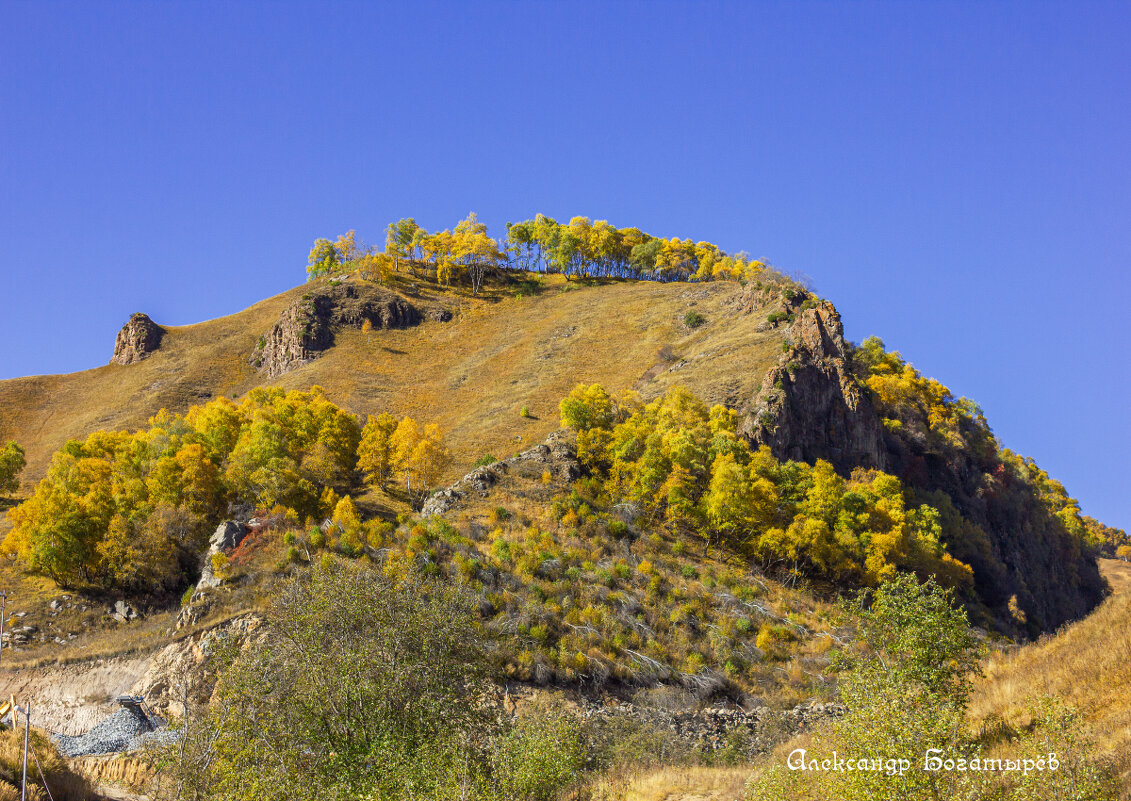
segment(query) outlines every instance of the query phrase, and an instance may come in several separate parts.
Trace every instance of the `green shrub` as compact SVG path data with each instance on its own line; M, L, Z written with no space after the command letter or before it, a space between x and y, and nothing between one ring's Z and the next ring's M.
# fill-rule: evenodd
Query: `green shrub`
M202 716L189 721L182 741L169 748L165 758L175 763L171 777L186 789L181 797L243 799L373 798L377 799L452 798L448 787L454 766L487 762L468 747L472 735L490 729L491 717L478 701L484 697L484 641L471 601L457 585L411 575L396 583L365 567L327 554L325 567L305 572L289 583L266 613L255 638L241 648L236 643L218 643L215 655L222 669L213 706ZM568 731L524 729L522 743L538 755L514 760L518 767L510 778L516 787L538 787L544 771L559 782L572 762L548 763L547 748L570 754Z
M559 793L575 783L581 775L585 762L582 746L581 727L575 718L566 713L554 710L536 709L517 722L514 727L496 742L492 756L492 776L500 798L527 801L550 801L559 797Z
M706 322L706 319L703 315L696 311L692 310L687 312L684 317L684 324L689 328L698 328Z

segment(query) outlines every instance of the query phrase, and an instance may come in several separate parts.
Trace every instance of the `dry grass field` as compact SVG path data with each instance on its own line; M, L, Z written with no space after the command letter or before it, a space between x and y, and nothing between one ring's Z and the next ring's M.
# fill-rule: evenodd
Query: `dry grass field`
M751 774L750 767L708 767L684 766L657 769L631 781L624 795L624 801L739 801L744 798L744 787Z

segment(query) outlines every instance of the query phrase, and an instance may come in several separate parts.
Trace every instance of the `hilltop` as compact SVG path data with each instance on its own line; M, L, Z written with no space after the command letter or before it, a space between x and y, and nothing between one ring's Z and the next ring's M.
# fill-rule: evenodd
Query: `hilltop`
M998 441L977 405L922 374L878 339L849 343L834 305L762 264L723 255L713 276L711 245L666 240L649 251L655 264L683 275L632 275L640 260L535 254L536 271L524 270L476 228L412 238L417 244L379 254L357 250L349 237L315 243L308 282L228 317L177 328L134 313L114 339L110 364L80 373L0 381L0 431L27 450L22 489L0 526L9 560L0 570L14 619L8 679L35 697L56 730L77 733L108 712L105 696L130 690L173 717L207 707L216 685L207 657L213 644L268 626L292 577L369 567L389 581L436 580L467 592L476 633L487 638L482 665L508 694L556 688L600 719L612 697L622 714L680 729L679 742L715 754L732 731L745 731L741 754L763 753L785 737L839 713L833 656L854 634L836 602L860 589L879 590L909 573L947 587L986 640L1034 637L1089 614L1108 592L1095 558L1125 535L1084 516L1063 486Z

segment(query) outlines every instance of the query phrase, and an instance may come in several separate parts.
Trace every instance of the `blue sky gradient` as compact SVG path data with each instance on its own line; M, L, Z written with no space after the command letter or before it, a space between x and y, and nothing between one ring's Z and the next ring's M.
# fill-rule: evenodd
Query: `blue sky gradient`
M1061 479L1090 515L1130 527L1127 319L1131 247L1131 7L1126 4L974 3L335 3L61 3L0 1L0 369L0 377L82 370L108 361L115 332L134 310L174 326L222 316L301 282L310 241L354 228L368 241L381 241L387 221L413 215L428 229L448 227L473 210L499 234L505 222L544 213L563 219L579 214L664 235L706 239L809 275L819 293L838 304L851 339L877 334L926 373L981 403L998 436Z

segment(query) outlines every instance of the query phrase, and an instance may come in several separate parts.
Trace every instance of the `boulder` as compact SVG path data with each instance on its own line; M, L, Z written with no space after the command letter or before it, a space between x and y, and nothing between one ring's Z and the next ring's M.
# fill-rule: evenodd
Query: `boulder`
M242 541L247 532L247 526L233 520L228 520L220 523L209 541L210 548L230 550L238 546Z
M136 610L129 604L122 600L118 600L108 611L108 615L121 622L126 622L135 619L139 616Z

